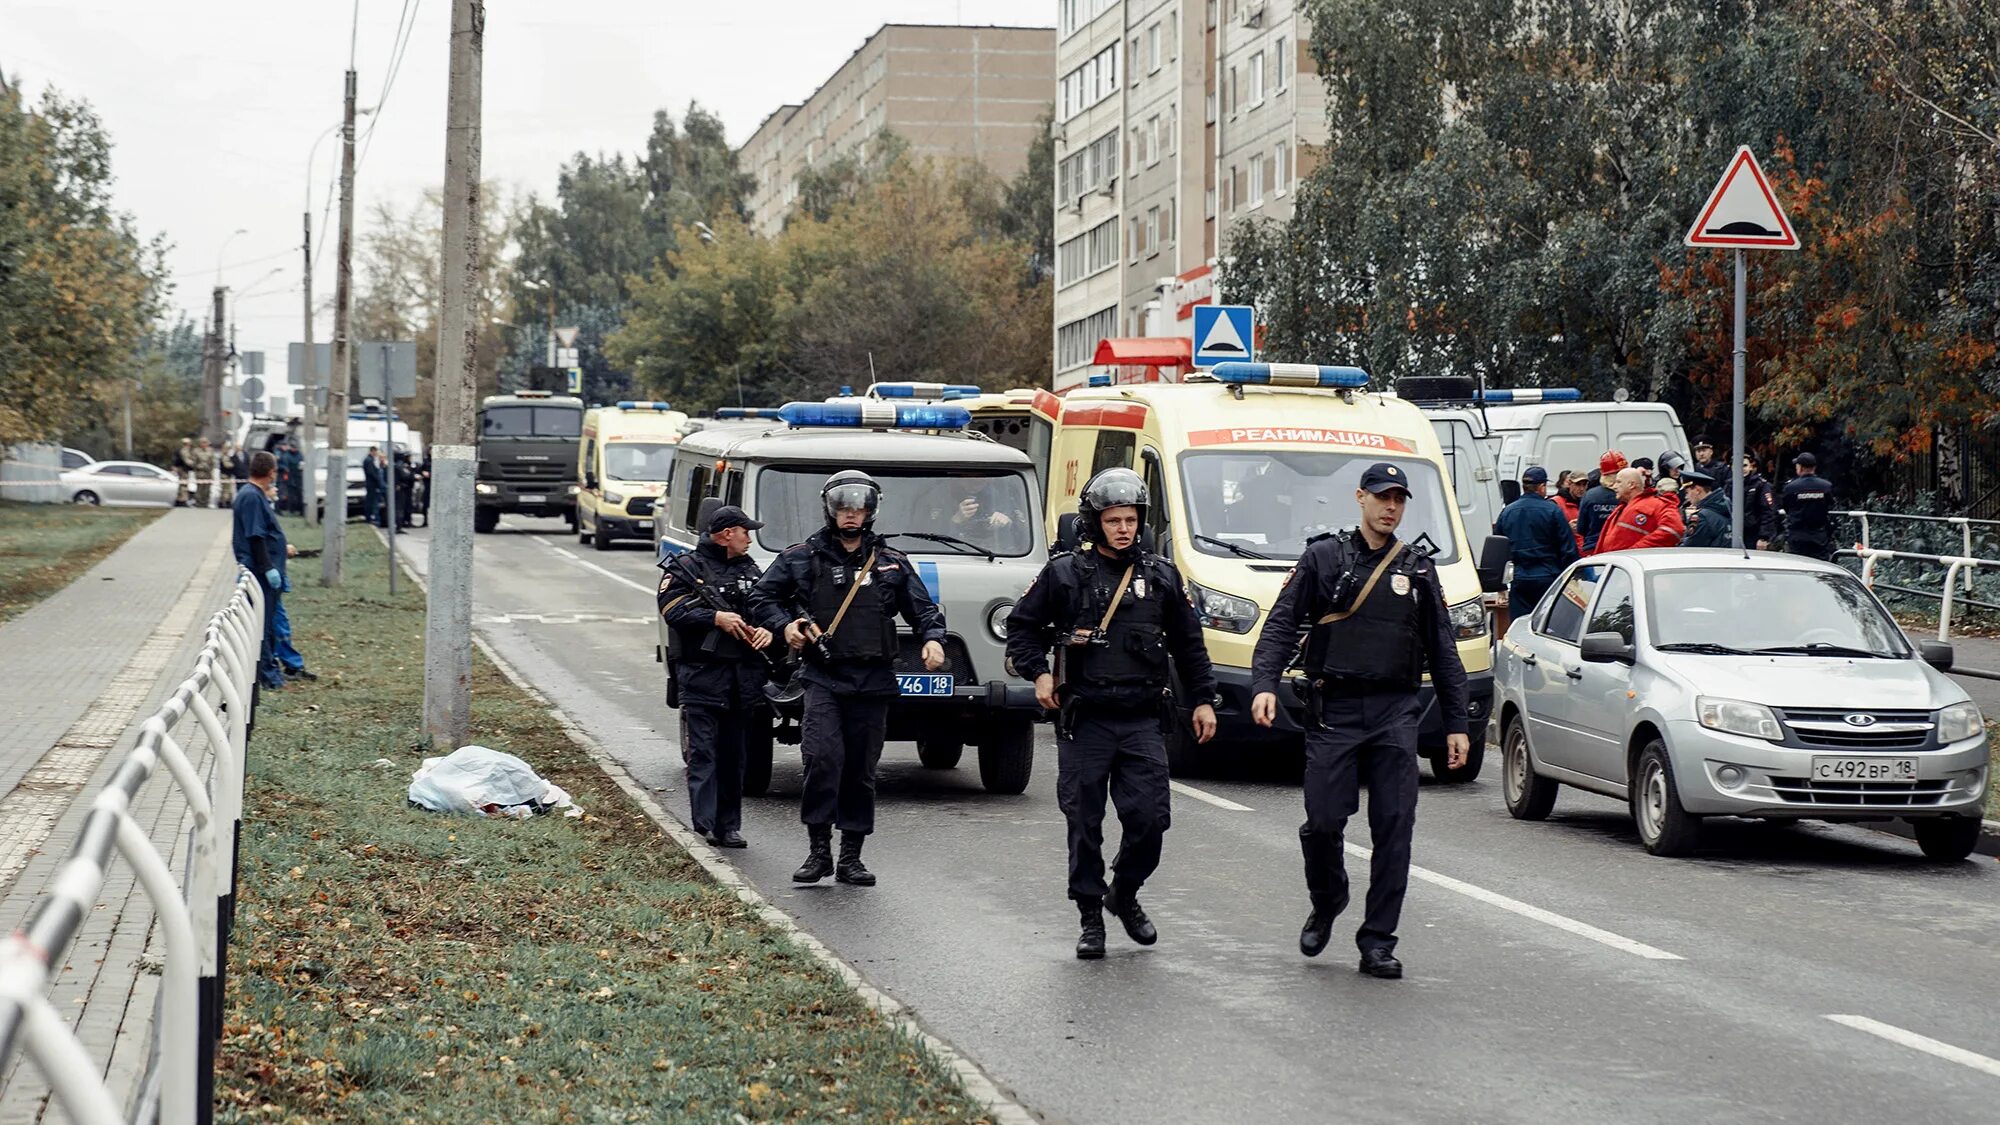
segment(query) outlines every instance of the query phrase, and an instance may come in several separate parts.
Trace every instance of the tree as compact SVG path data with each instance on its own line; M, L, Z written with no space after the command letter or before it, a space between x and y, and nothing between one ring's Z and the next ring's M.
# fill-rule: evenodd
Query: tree
M1053 132L1053 109L1052 105L1038 122L1035 138L1029 148L1025 165L1006 189L999 231L1006 237L1030 247L1030 270L1035 281L1053 280L1054 268L1055 162Z

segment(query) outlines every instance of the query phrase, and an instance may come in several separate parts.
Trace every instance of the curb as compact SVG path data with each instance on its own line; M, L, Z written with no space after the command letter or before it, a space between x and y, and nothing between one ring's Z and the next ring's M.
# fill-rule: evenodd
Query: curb
M474 630L471 640L477 649L517 688L545 709L573 742L714 879L756 912L757 916L842 979L872 1011L920 1045L959 1080L969 1098L979 1104L996 1125L1035 1125L1041 1119L1005 1094L978 1065L944 1039L926 1030L903 1003L869 983L864 976L762 895L700 837L674 817L615 760ZM396 562L416 585L427 593L427 583L397 551Z
M1974 854L1990 857L2000 858L2000 820L1984 818L1979 842L1974 849ZM1908 821L1900 819L1856 821L1860 827L1914 841L1914 830Z

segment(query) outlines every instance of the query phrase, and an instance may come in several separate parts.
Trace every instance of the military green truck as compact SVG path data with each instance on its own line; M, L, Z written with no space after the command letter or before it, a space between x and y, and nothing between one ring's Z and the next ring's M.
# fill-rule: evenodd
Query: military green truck
M564 519L572 531L577 523L578 461L585 404L579 399L540 391L525 390L488 397L482 400L475 491L475 531L489 534L497 528L501 515L509 513Z

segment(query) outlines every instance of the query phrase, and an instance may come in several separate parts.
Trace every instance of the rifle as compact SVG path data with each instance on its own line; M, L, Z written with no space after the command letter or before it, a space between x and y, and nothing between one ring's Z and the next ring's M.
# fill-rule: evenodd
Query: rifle
M764 686L765 695L775 702L788 702L802 695L802 685L796 685L796 670L788 670L787 663L774 657L768 646L764 649L751 649L764 663L770 676ZM662 568L689 585L704 604L716 612L740 613L716 590L680 565L681 557L677 555L662 564ZM721 629L712 629L702 644L700 651L714 653L723 635Z

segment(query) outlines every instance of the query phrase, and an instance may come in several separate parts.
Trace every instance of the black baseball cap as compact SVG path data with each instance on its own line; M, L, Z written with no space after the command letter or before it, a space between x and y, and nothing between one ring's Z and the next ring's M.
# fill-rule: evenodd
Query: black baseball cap
M1522 484L1535 485L1547 483L1549 479L1546 469L1541 466L1531 466L1522 473Z
M1400 489L1407 494L1411 492L1405 471L1390 463L1383 462L1374 464L1365 469L1360 479L1359 487L1372 493L1379 495L1394 489Z
M740 506L726 505L715 510L708 522L704 533L711 535L726 530L739 527L754 531L763 528L765 524L750 517Z
M1817 464L1816 456L1810 452L1801 452L1794 459L1795 465L1807 468L1815 468Z

